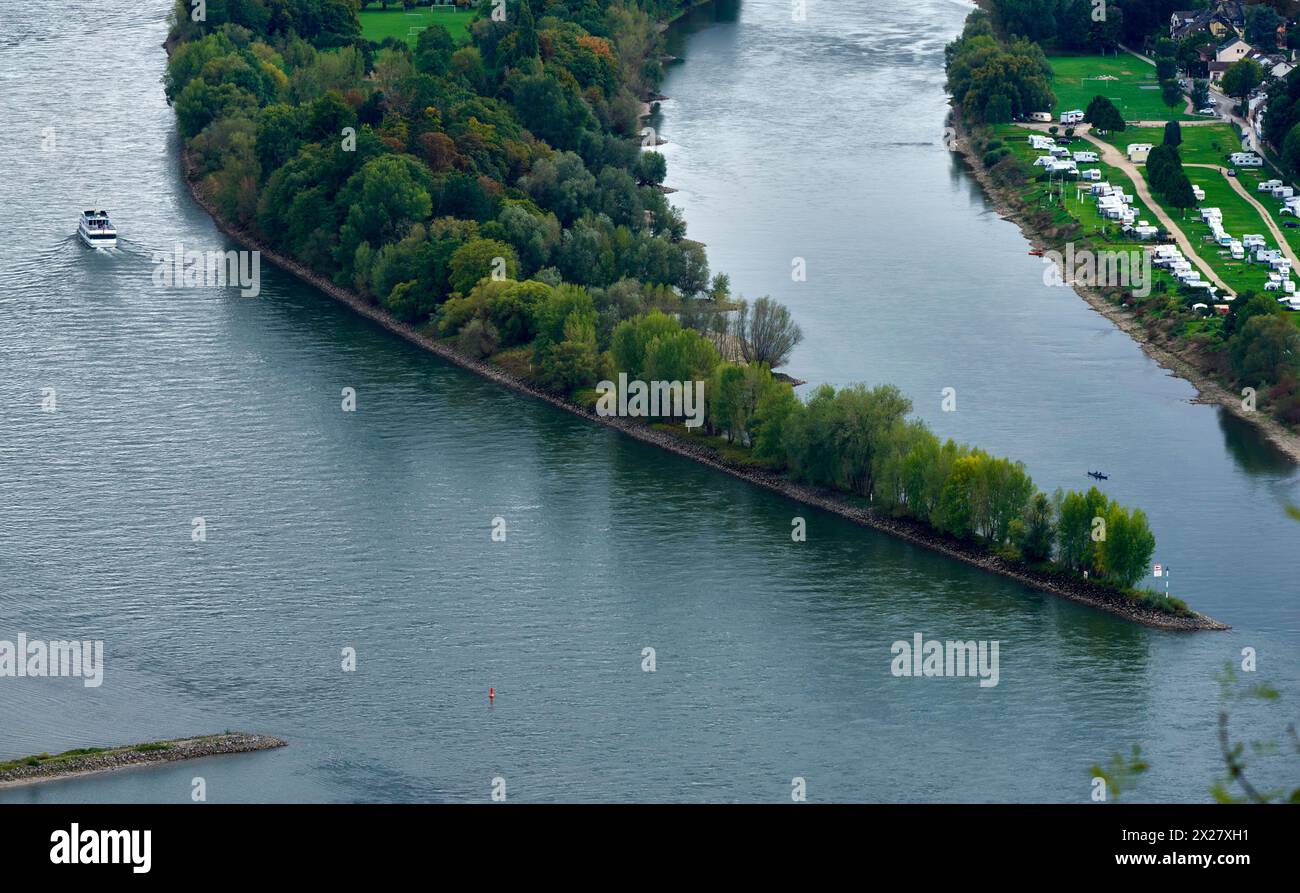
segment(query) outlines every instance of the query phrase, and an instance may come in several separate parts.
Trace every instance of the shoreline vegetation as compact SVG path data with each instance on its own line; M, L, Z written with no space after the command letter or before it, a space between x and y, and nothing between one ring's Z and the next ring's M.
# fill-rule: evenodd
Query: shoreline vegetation
M910 414L911 404L894 386L821 387L803 401L777 372L802 336L784 308L768 299L733 299L725 275L710 277L702 246L685 238L685 223L662 197L664 158L637 145L639 103L658 94L661 23L682 5L668 0L651 13L603 0L603 19L553 3L536 22L527 2L510 4L507 22L491 21L488 2L469 29L472 45L455 49L435 25L421 33L413 50L397 40L376 45L360 39L343 2L330 32L303 35L255 16L197 27L176 15L166 82L182 128L184 176L196 200L229 236L380 325L457 365L552 405L802 502L1055 595L1151 626L1174 630L1229 628L1173 599L1131 587L1145 575L1155 544L1142 511L1114 504L1100 491L1040 493L1021 464L938 438ZM704 382L708 423L692 431L665 414L645 419L597 414L596 387L623 374L637 382Z
M183 173L195 202L206 210L223 233L248 249L258 250L271 262L373 322L450 363L513 390L641 441L700 463L822 511L1013 580L1038 591L1083 604L1147 626L1176 631L1230 629L1228 625L1196 612L1180 615L1138 604L1119 591L1063 572L1039 569L989 553L978 545L945 536L929 527L903 518L890 518L850 500L843 493L790 480L785 476L736 461L701 440L627 417L597 415L594 408L544 389L489 362L465 355L450 343L435 338L402 321L349 290L343 289L322 275L264 245L257 237L236 227L216 213L203 194L187 153L182 154Z
M1147 142L1166 154L1186 156L1186 175L1206 189L1212 204L1246 214L1235 226L1245 232L1286 232L1281 250L1291 251L1292 230L1283 230L1249 192L1240 200L1230 187L1228 154L1240 148L1240 140L1220 133L1231 128L1202 120L1156 128L1133 128L1100 95L1093 101L1111 117L1103 142L1094 136L1096 123L1072 127L1009 123L1040 108L1064 108L1054 95L1057 56L1048 57L1040 44L1020 34L1022 28L999 0L987 0L969 16L963 33L947 50L953 151L960 154L1000 216L1016 224L1037 253L1074 251L1070 256L1143 250L1144 243L1121 235L1119 227L1063 199L1074 186L1051 184L1043 170L1030 164L1022 145L1032 133L1046 136L1049 129L1077 149L1097 150L1108 144L1124 155L1126 144ZM1126 189L1144 186L1206 261L1217 282L1228 276L1238 296L1214 310L1203 303L1205 292L1183 287L1164 270L1156 269L1143 294L1123 283L1084 282L1072 274L1062 277L1086 303L1132 338L1151 359L1193 385L1199 402L1217 404L1250 425L1291 462L1300 464L1300 365L1300 354L1286 346L1300 344L1300 319L1292 320L1263 287L1266 268L1223 259L1226 251L1201 239L1201 219L1178 208L1195 199L1187 182L1184 197L1170 198L1177 189L1151 184L1153 171L1142 165L1116 169L1101 158L1102 177ZM1151 65L1118 45L1121 34L1060 22L1053 44L1059 52L1082 53L1093 43L1130 60L1127 70ZM1271 171L1236 171L1251 189ZM987 77L984 67L1001 67L1003 77ZM1156 219L1138 198L1138 216ZM1187 118L1170 107L1169 121ZM1115 93L1117 88L1097 86L1096 93ZM1253 389L1252 403L1244 399L1245 387ZM1014 38L998 30L1014 26Z
M103 748L82 748L54 755L40 754L0 762L0 788L51 781L114 771L130 767L160 764L219 755L254 752L287 746L287 742L274 737L234 732Z
M1191 384L1199 392L1194 402L1218 405L1260 432L1271 445L1295 463L1300 464L1300 435L1260 412L1250 412L1243 407L1241 396L1234 393L1189 357L1163 342L1145 328L1140 321L1100 289L1075 281L1069 286L1091 307L1131 338L1155 362ZM956 137L949 147L962 157L967 169L981 186L999 216L1015 224L1035 251L1063 250L1065 244L1054 227L1037 224L1026 211L1016 190L996 182L984 166L969 129L958 111L954 110L951 120ZM1074 239L1076 250L1104 250L1085 238Z

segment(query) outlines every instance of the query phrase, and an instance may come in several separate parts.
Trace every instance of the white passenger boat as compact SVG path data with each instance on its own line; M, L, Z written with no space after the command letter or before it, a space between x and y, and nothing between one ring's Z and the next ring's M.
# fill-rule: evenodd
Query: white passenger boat
M105 210L85 210L79 222L78 231L79 236L84 243L93 248L111 248L116 246L116 231L109 216L109 212Z

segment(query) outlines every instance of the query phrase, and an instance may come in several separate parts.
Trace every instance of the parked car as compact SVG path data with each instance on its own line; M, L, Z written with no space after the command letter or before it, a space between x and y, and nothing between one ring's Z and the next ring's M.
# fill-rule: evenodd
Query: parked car
M1198 113L1200 115L1217 115L1217 111L1213 108L1208 107L1199 110Z
M1237 177L1237 170L1231 168L1227 170L1227 176L1232 177Z

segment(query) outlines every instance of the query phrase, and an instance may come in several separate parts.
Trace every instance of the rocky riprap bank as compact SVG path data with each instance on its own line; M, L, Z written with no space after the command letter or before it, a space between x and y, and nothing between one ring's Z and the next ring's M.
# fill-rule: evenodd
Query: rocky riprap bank
M222 734L162 741L100 749L92 748L72 751L52 756L32 756L0 763L0 787L45 781L91 773L105 772L137 765L165 763L225 754L243 753L284 747L288 742L269 736L227 732Z
M1062 573L1047 573L1023 563L1005 560L974 545L943 535L926 526L864 507L842 494L798 482L781 475L730 461L708 445L691 442L633 418L597 415L594 410L544 390L488 362L463 355L452 346L401 321L359 295L340 286L302 264L271 249L256 236L224 219L204 196L189 150L180 151L184 177L196 202L208 212L220 230L250 250L255 250L278 266L392 332L469 371L584 418L822 510L1011 579L1031 588L1118 615L1139 624L1169 630L1227 630L1231 626L1194 611L1181 616L1135 603L1114 589Z

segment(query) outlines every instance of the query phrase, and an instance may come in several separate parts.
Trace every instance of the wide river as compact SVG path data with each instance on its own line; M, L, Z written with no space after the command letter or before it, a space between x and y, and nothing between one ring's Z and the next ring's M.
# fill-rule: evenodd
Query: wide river
M1174 634L1133 626L842 522L503 390L427 355L264 264L262 297L152 285L153 252L230 247L179 179L175 122L162 94L166 0L99 7L61 0L9 6L0 25L0 202L5 224L0 246L0 639L100 639L106 644L105 681L0 678L0 757L234 729L284 736L287 749L5 790L0 801L188 801L194 776L206 778L209 801L485 801L500 776L512 801L788 801L795 776L815 801L1087 801L1090 765L1139 743L1153 766L1130 795L1136 800L1203 800L1218 771L1216 671L1251 646L1283 704L1233 716L1239 736L1275 737L1300 696L1297 525L1283 511L1300 497L1296 472L1247 429L1206 404L1070 291L1047 287L1017 228L996 215L944 145L943 51L969 9L950 0L813 2L803 23L779 0L700 10L676 30L661 120L675 202L737 290L787 302L807 334L788 371L812 382L897 382L936 431L1023 460L1041 488L1086 487L1089 467L1110 471L1106 492L1149 513L1175 594L1234 627L1229 633ZM1000 641L1000 683L892 677L890 643L914 635ZM112 209L123 238L117 251L90 253L73 237L77 213L95 203ZM793 516L808 517L808 542L791 542ZM339 411L344 387L357 389L357 412ZM940 392L955 387L958 411L941 412ZM207 542L191 541L193 518L206 519ZM492 518L506 519L506 542L492 541ZM345 647L356 648L356 672L341 669ZM793 259L805 259L807 281L792 281ZM642 671L644 648L655 648L655 672Z

